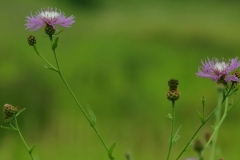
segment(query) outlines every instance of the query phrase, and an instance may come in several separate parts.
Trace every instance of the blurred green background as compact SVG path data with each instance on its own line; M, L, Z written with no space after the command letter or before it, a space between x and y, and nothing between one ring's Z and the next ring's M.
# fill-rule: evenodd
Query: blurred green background
M90 105L97 117L96 126L109 147L116 140L117 145L113 153L117 160L124 160L125 152L130 152L135 160L149 160L166 159L170 129L170 120L165 117L171 110L171 102L167 100L165 95L168 89L167 82L170 78L176 78L180 81L179 89L182 95L176 104L176 128L182 124L180 132L181 137L178 142L173 148L171 159L175 159L200 123L194 110L201 110L201 99L204 94L207 98L206 112L210 113L216 105L217 99L216 86L211 80L196 77L195 73L202 60L213 57L222 58L233 58L240 55L240 20L240 1L193 1L187 0L177 1L137 0L139 1L79 0L60 1L54 0L27 0L19 1L15 0L7 1L2 0L0 5L1 23L0 51L1 55L0 82L0 104L10 103L27 109L19 118L20 126L28 144L38 143L33 155L38 155L41 160L55 159L60 160L74 160L78 159L91 160L108 160L106 151L70 95L57 74L43 67L44 63L27 44L27 37L31 34L36 35L38 50L50 61L54 63L49 41L43 30L32 32L25 30L25 17L47 6L57 7L63 11L67 16L74 15L76 21L71 28L67 28L60 34L59 46L57 50L64 75L84 108ZM220 156L230 160L240 159L240 155L237 150L240 146L239 131L239 107L236 107L229 115L223 125L219 136ZM31 160L22 142L15 132L0 129L0 160ZM199 139L204 140L204 134L212 130L213 119L199 132ZM191 147L182 157L193 157L197 155ZM1 125L5 125L3 119L3 114L0 114L2 120ZM237 94L234 99L240 98Z

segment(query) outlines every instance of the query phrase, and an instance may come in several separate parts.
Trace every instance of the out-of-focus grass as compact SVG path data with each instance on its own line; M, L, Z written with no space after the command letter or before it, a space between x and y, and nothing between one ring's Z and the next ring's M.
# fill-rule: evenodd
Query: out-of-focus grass
M0 41L2 45L0 50L2 55L0 73L1 104L10 103L28 108L20 117L20 125L29 144L37 142L38 146L34 152L39 155L40 159L83 159L87 160L98 159L107 159L107 154L94 133L56 74L43 68L44 63L26 43L26 37L30 34L34 34L37 38L38 50L48 58L53 61L49 40L44 34L43 30L35 32L24 31L24 18L30 12L46 6L56 6L65 12L67 16L73 14L76 18L76 23L70 29L65 29L60 35L59 46L57 50L64 74L69 82L84 108L89 104L97 116L97 127L108 145L115 141L117 145L113 155L118 159L124 159L125 151L131 151L134 158L139 160L154 159L164 159L166 156L170 131L170 122L165 116L170 110L171 103L166 100L167 82L170 78L177 78L180 82L179 88L182 94L176 105L177 113L177 119L176 126L183 125L180 132L181 138L173 149L173 159L181 150L191 134L200 123L194 110L201 110L201 96L207 95L206 110L208 114L216 104L215 84L209 80L196 77L197 68L200 64L201 59L208 57L227 58L239 56L240 24L238 20L239 14L239 6L237 2L222 3L196 2L157 2L107 3L98 9L87 10L77 6L47 1L36 2L26 1L20 3L15 0L15 4L8 2L1 3L0 15L7 15L2 21L0 28L2 32ZM238 119L237 106L229 115L222 127L219 142L223 156L227 159L240 159L234 148L239 147L238 133L240 128L236 126ZM29 159L23 145L13 132L1 130L0 153L0 159L8 160ZM211 131L212 120L198 136L203 139L204 131ZM190 147L188 152L183 156L196 156Z

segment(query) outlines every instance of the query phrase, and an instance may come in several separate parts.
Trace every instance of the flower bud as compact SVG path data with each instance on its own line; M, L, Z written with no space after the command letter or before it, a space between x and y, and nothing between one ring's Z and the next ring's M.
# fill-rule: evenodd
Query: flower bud
M206 132L205 135L205 139L207 143L210 139L211 137L212 136L210 132ZM212 143L211 141L210 144Z
M238 71L235 71L234 73L233 71L233 75L237 77L239 80L240 78L240 73Z
M200 140L196 140L194 143L194 150L200 154L204 148L203 149L203 145L201 141Z
M125 155L126 159L128 160L132 160L130 152L127 152Z
M219 86L223 86L223 87L227 86L228 82L225 80L225 76L221 76L217 81L217 83Z
M49 37L52 37L54 34L56 30L54 29L52 25L47 24L45 28L45 32L48 36L49 34Z
M178 80L174 79L170 79L168 82L169 90L166 94L168 100L169 99L170 101L174 101L179 99L180 95L180 93L177 89L179 83Z
M203 103L206 101L206 96L203 96L202 99L201 99Z
M180 92L177 90L169 90L166 94L168 100L173 101L178 100L180 96Z
M178 84L179 84L178 80L172 78L172 80L171 78L168 82L169 90L177 90Z
M233 100L231 100L233 99L229 100L229 106L233 105Z
M20 109L19 107L15 107L9 104L5 104L3 108L3 112L5 117L5 121L8 122L17 114Z
M33 35L29 35L28 39L28 43L31 47L32 46L36 44L36 39Z

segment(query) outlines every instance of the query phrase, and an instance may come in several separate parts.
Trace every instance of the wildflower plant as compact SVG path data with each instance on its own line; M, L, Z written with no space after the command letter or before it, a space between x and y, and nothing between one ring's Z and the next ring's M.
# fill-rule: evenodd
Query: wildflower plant
M45 27L45 33L49 36L51 44L51 49L53 52L54 57L56 62L56 66L55 66L44 58L44 57L38 50L36 44L37 43L36 38L32 35L31 34L28 38L28 44L34 48L34 50L37 54L39 56L48 64L44 66L45 68L53 71L58 74L67 88L69 92L88 121L102 143L105 149L107 150L109 159L112 160L114 159L112 153L116 143L113 143L109 149L107 146L100 135L95 125L96 125L96 117L94 113L90 107L87 108L89 114L85 111L77 99L67 82L62 72L56 51L58 44L59 37L54 37L62 31L56 33L57 29L57 25L64 27L71 27L71 26L75 21L74 22L74 17L72 14L70 17L66 17L64 12L61 11L56 8L54 9L51 7L47 7L42 9L35 14L30 13L32 14L31 15L26 17L26 22L28 22L24 25L26 26L28 30L35 31L41 28L41 27Z
M5 104L3 108L3 112L5 121L8 125L9 126L0 126L1 128L16 131L18 133L26 148L32 160L38 160L38 158L37 156L33 156L32 153L34 149L36 146L36 144L35 144L30 147L27 144L21 132L19 127L17 118L25 109L26 108L20 109L20 107L14 107L13 105L9 104Z
M198 158L190 158L184 160L197 160L195 159L203 160L205 150L211 147L211 152L208 160L215 160L218 133L221 126L227 116L229 111L237 104L229 101L229 97L238 91L240 80L240 73L236 71L240 66L240 62L237 57L232 59L226 60L224 58L220 60L216 58L206 60L201 62L202 65L198 68L198 72L195 74L199 77L212 79L210 80L217 84L217 89L219 94L218 99L218 104L208 116L205 112L206 95L202 97L202 112L196 111L197 115L201 122L201 123L178 155L176 160L179 160L183 154L189 147L192 143L195 150L198 154ZM47 60L37 49L37 40L35 36L29 35L27 42L34 50L37 55L46 63L45 68L58 74L72 97L83 114L98 137L106 151L110 160L114 160L115 159L112 154L116 144L115 142L108 148L96 127L96 117L93 111L90 107L87 108L88 114L81 105L67 82L62 72L61 67L56 50L58 46L59 37L56 36L62 32L62 31L57 32L57 26L67 27L71 27L75 21L73 15L66 17L64 12L61 11L56 8L46 7L37 12L26 17L26 29L32 31L36 31L43 27L45 32L48 36L51 44L51 48L55 61L55 65ZM169 142L169 146L166 160L170 159L172 148L179 138L180 138L179 133L181 126L175 131L174 121L175 123L175 104L181 95L178 89L179 81L176 79L170 79L168 82L169 89L166 94L167 99L171 102L172 106L171 111L173 111L166 116L171 120L171 130ZM38 160L38 157L31 155L36 145L29 147L25 141L20 131L17 118L25 109L25 108L21 110L19 107L15 107L9 104L5 104L3 108L4 119L8 126L1 126L1 128L17 131L25 146L32 160ZM207 141L206 145L196 138L197 135L202 128L215 114L215 122L213 126L213 132L205 135ZM132 155L128 152L124 157L128 160L132 160Z
M166 95L168 100L170 100L172 103L172 116L170 113L166 116L170 119L171 119L171 133L169 143L169 148L167 156L167 160L169 159L172 147L176 142L179 138L178 132L180 128L180 126L178 129L176 133L175 134L173 133L174 131L175 112L175 101L179 99L180 95L180 92L178 90L178 84L179 84L178 80L174 79L172 79L168 81L169 90Z
M200 130L213 115L215 115L215 123L213 126L214 131L211 136L207 135L208 141L205 147L200 146L198 142L196 146L195 144L199 157L199 160L203 160L204 151L209 147L210 143L212 148L209 160L215 160L216 150L217 137L219 129L226 117L228 113L233 107L237 103L229 103L229 97L234 94L235 94L239 87L240 78L239 73L235 70L240 67L240 63L237 57L228 61L223 58L220 62L217 58L213 58L212 60L208 59L204 62L202 60L202 66L198 68L197 76L205 78L209 78L213 81L217 83L217 87L219 95L218 100L218 104L212 112L206 117L204 112L206 98L205 95L202 99L203 112L201 113L197 111L197 114L202 123L197 129L177 158L178 160L187 149L196 136ZM222 107L225 102L224 108ZM222 112L223 109L223 114Z
M205 104L206 98L204 95L202 98L202 113L196 111L198 116L201 121L201 125L197 129L191 137L176 159L179 160L183 153L186 152L189 147L194 140L198 133L201 129L214 114L215 116L215 124L213 127L214 130L211 136L206 134L207 143L204 147L200 140L195 140L194 145L195 150L198 154L199 160L203 160L204 151L209 147L210 143L212 148L209 160L215 160L216 150L217 137L220 127L225 119L227 115L229 110L232 109L235 104L229 102L229 97L237 91L239 86L240 80L240 75L238 71L234 71L240 67L240 63L237 57L227 61L223 58L221 61L216 58L211 59L213 60L207 59L204 63L202 60L202 66L198 68L197 76L205 78L209 78L213 81L217 83L217 88L219 93L218 104L216 108L205 118ZM177 89L178 81L174 79L168 80L169 90L166 95L168 100L172 101L172 116L170 113L166 116L171 119L171 132L169 144L169 148L167 156L167 160L169 159L172 147L180 137L178 134L180 126L174 135L173 133L174 129L175 111L175 101L179 99L180 95L179 91ZM222 109L223 103L225 103L224 109Z

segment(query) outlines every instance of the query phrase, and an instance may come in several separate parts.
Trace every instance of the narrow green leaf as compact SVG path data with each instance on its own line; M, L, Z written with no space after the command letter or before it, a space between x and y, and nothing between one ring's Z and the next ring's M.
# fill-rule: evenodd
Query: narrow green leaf
M205 119L196 109L197 114L199 118L203 124L205 123Z
M26 108L24 108L20 110L15 116L16 117L20 115Z
M233 104L228 106L227 113L229 111L236 106L236 105L239 100L239 99Z
M215 126L213 125L210 126L214 129L212 130L215 130Z
M166 116L167 118L172 119L172 117L170 113L169 112Z
M11 130L17 130L15 128L3 126L0 126L1 128Z
M91 124L92 127L95 126L96 122L96 117L90 106L87 106L88 111L90 116Z
M48 69L54 69L52 67L48 65L44 65L45 68Z
M52 46L52 50L55 50L57 48L58 42L59 37L57 37L57 39L56 37Z
M114 160L115 159L112 154L114 147L115 149L116 143L117 142L114 142L108 151L108 156L110 160Z
M34 160L39 160L38 156L34 156Z
M61 33L62 32L64 31L62 30L58 32L53 35L57 35Z
M177 141L180 137L181 136L177 134L179 133L181 127L183 126L181 125L180 125L176 132L173 136L172 143L172 145L176 144Z
M45 68L48 69L58 72L59 71L54 68L48 65L44 65Z
M36 144L35 144L30 148L29 153L31 154L36 146Z
M178 139L180 139L180 135L174 134L173 137L174 137L172 141L172 145L175 145L176 144Z

